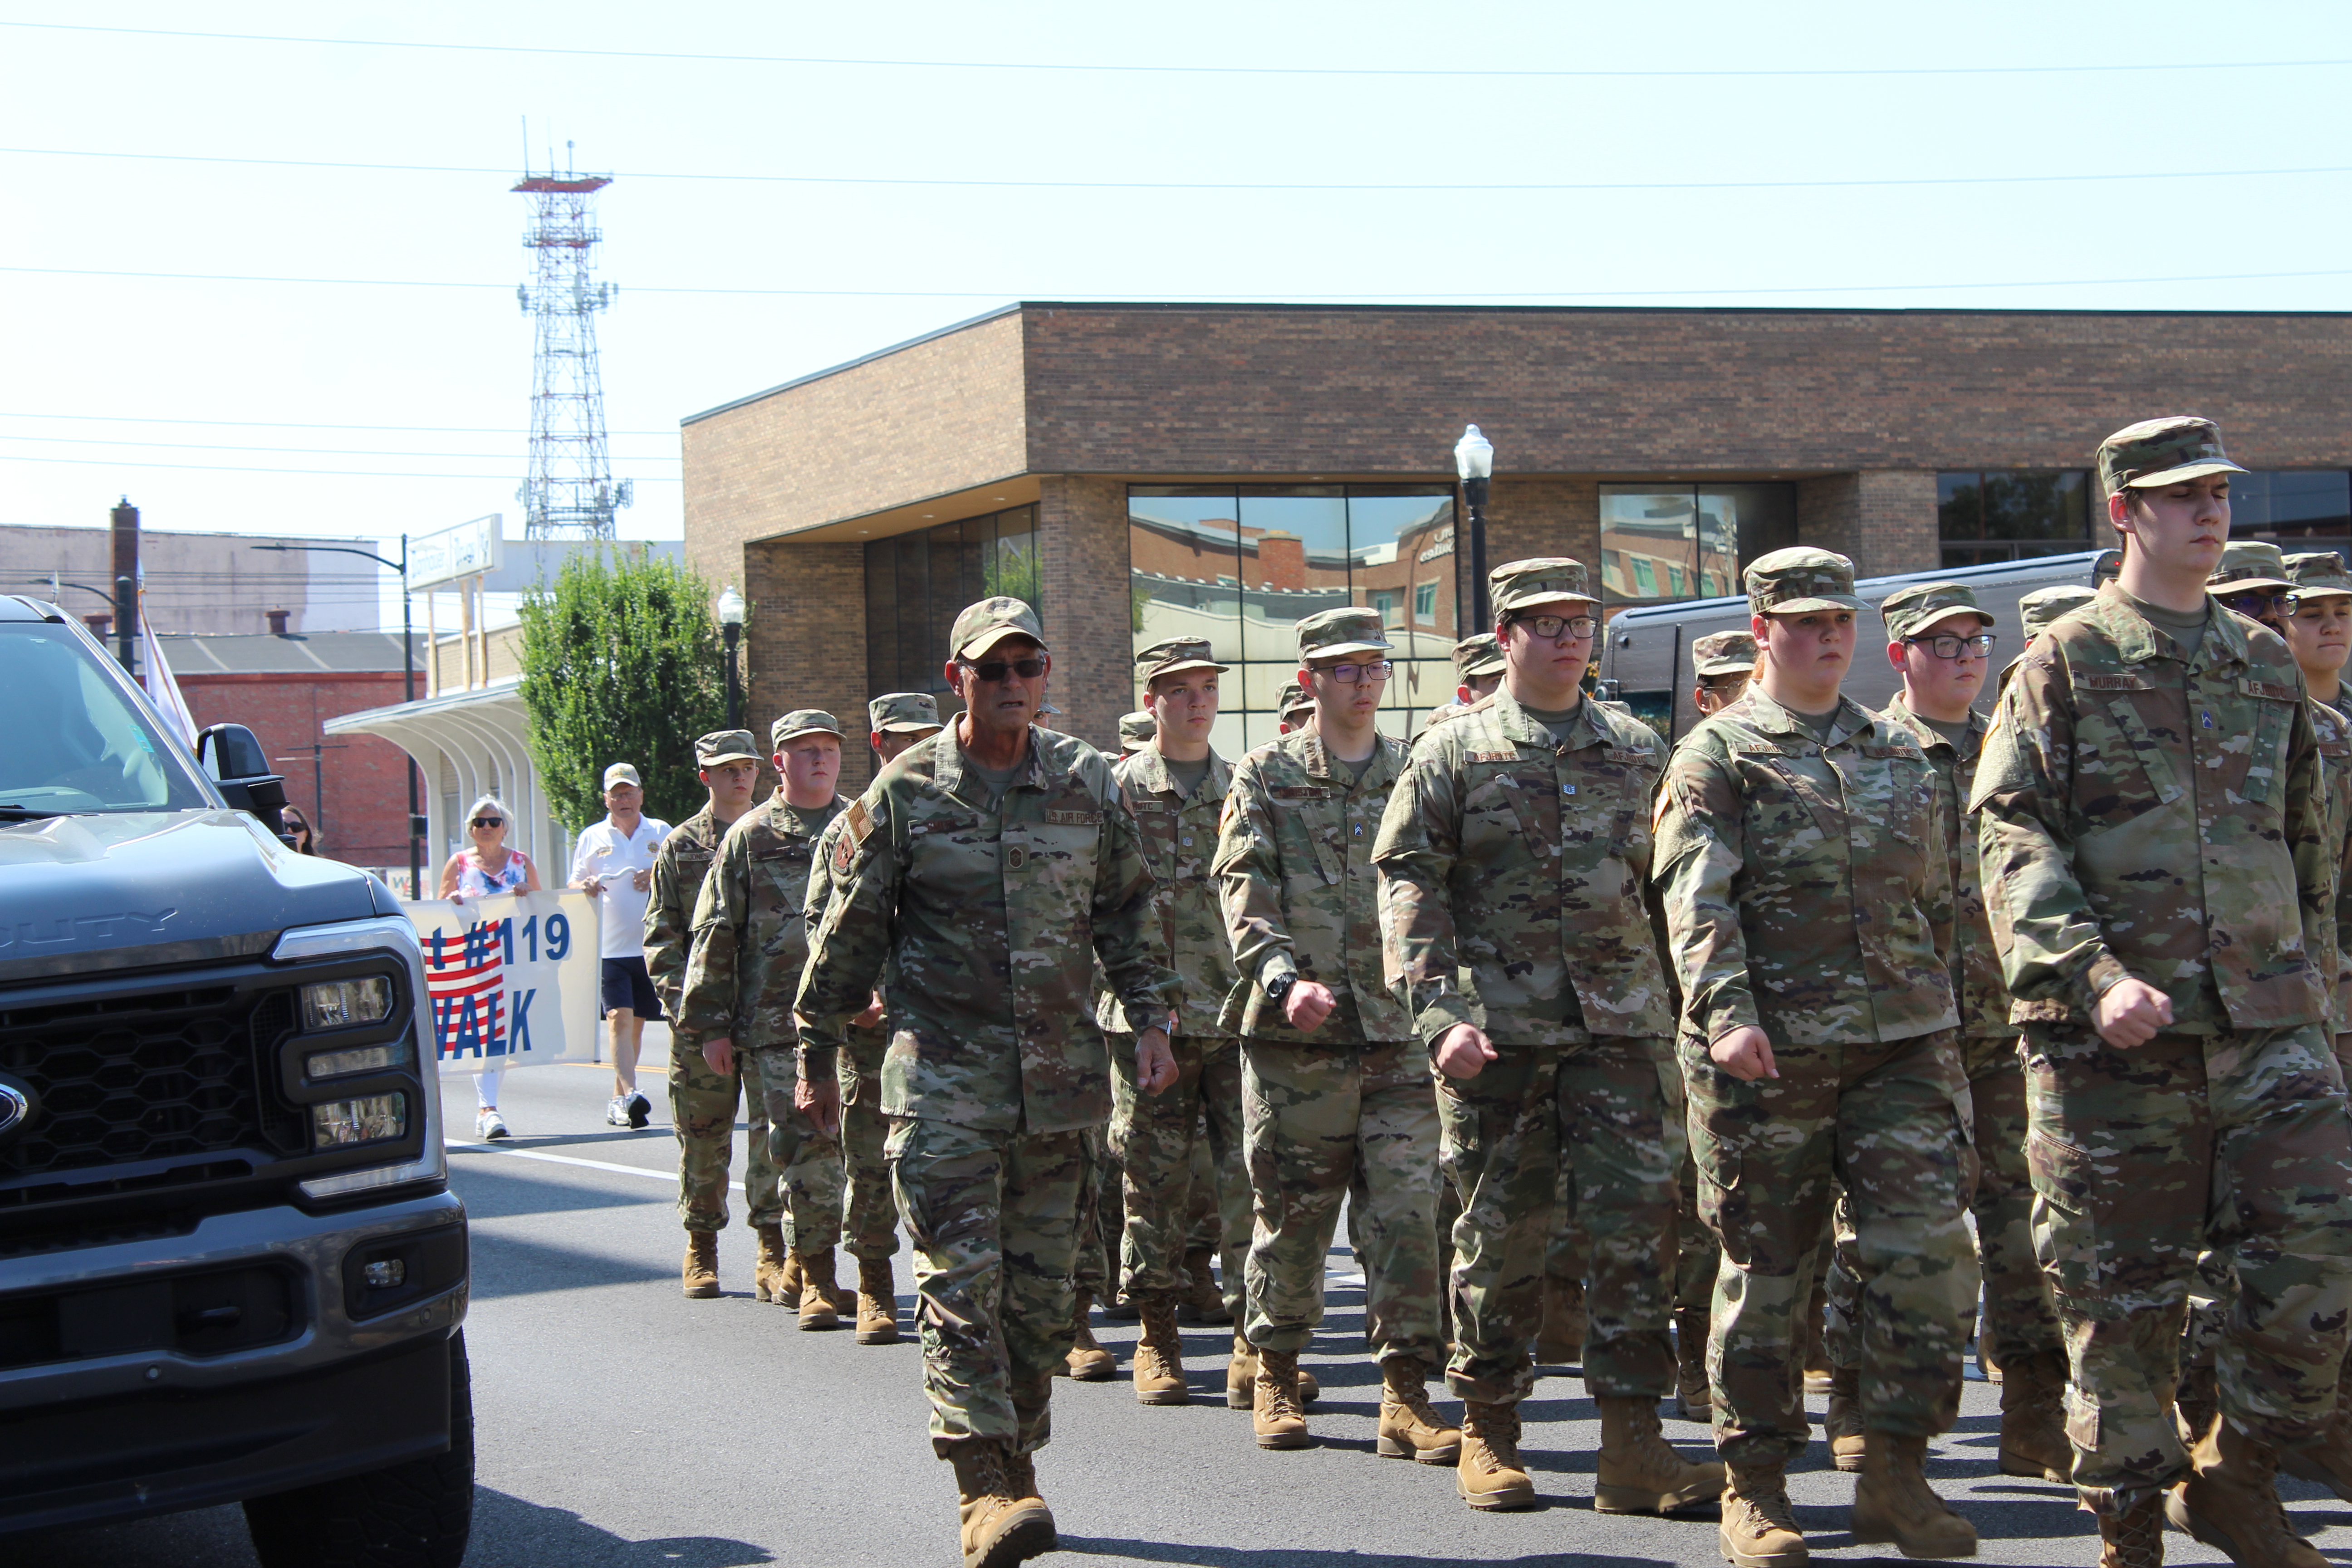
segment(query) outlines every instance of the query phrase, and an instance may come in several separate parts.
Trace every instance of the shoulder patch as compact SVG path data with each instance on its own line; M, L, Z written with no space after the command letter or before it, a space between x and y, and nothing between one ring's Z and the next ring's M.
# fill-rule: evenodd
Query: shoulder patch
M1472 752L1465 753L1464 760L1466 764L1516 763L1519 759L1517 750L1510 751Z
M2073 678L2073 685L2081 689L2094 691L2126 691L2152 689L2150 682L2141 675L2130 673L2104 674L2078 671Z
M1612 747L1604 748L1605 760L1612 763L1636 764L1655 764L1657 753L1654 748Z
M856 844L862 845L874 830L875 824L862 799L852 803L844 814L844 820L847 823L849 835L854 837ZM845 837L844 844L849 843L848 838Z
M2244 694L2275 701L2301 701L2301 694L2291 686L2241 678L2239 683L2241 689Z

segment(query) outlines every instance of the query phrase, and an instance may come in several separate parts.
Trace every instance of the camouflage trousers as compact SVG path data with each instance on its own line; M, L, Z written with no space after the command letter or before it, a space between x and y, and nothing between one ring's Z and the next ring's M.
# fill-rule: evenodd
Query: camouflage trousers
M2078 1493L2094 1512L2121 1511L2188 1473L2171 1408L2186 1300L2200 1256L2210 1248L2234 1264L2234 1289L2220 1328L2216 1358L2219 1405L2236 1427L2267 1444L2294 1447L2319 1436L2332 1413L2352 1305L2352 1125L2328 1039L2318 1026L2196 1037L2166 1035L2130 1051L2113 1049L2083 1025L2028 1024L2024 1031L2034 1238L2069 1351L2067 1423Z
M843 1233L847 1252L863 1260L877 1261L893 1257L898 1248L898 1218L885 1152L890 1120L881 1113L881 1068L888 1039L880 1029L851 1028L846 1047L836 1056L836 1078L841 1095L839 1138L844 1165Z
M1212 1216L1219 1213L1217 1172L1240 1158L1242 1147L1242 1071L1238 1041L1216 1037L1180 1037L1171 1040L1178 1079L1157 1095L1143 1094L1138 1086L1131 1036L1110 1037L1114 1102L1108 1146L1123 1174L1119 1288L1129 1297L1175 1293L1192 1286L1182 1259L1198 1226L1197 1198L1206 1197ZM1249 1235L1245 1223L1236 1235L1221 1236L1227 1279L1239 1279Z
M680 1147L679 1216L686 1230L716 1232L727 1226L732 1140L740 1100L748 1112L746 1190L747 1222L754 1226L778 1223L783 1211L778 1173L769 1152L768 1126L759 1067L748 1053L736 1053L734 1071L723 1075L709 1067L698 1042L674 1035L668 1091L674 1130Z
M1436 1094L1427 1055L1418 1042L1297 1044L1244 1041L1244 1123L1255 1226L1245 1267L1248 1339L1258 1347L1294 1352L1307 1348L1323 1314L1325 1268L1343 1196L1349 1196L1350 1232L1364 1261L1369 1340L1381 1356L1414 1355L1434 1367L1442 1353L1434 1220L1439 1131Z
M1990 1359L2063 1352L2064 1343L2048 1287L2034 1252L2032 1226L2032 1190L2026 1155L2026 1082L2012 1035L1966 1037L1961 1045L1972 1107L1972 1194L1969 1200L1983 1290L1981 1332L1987 1337ZM1830 1276L1827 1348L1833 1364L1847 1368L1860 1365L1859 1282L1850 1204L1838 1205L1835 1257Z
M1676 1216L1676 1264L1675 1303L1677 1310L1710 1313L1715 1285L1722 1256L1718 1241L1699 1214L1697 1167L1686 1142L1679 1170Z
M983 1131L939 1121L904 1119L895 1124L887 1144L894 1190L911 1243L916 1308L935 1453L946 1458L956 1443L975 1437L1009 1440L1021 1452L1032 1452L1049 1441L1051 1383L1075 1340L1073 1272L1085 1192L1095 1180L1097 1130L1044 1133Z
M782 1225L785 1243L793 1251L813 1253L833 1248L841 1241L844 1182L842 1146L836 1137L821 1132L793 1101L798 1072L793 1050L785 1047L767 1047L752 1053L766 1108L769 1153L779 1174L782 1195Z
M1782 1462L1801 1453L1810 1436L1796 1359L1800 1325L1820 1267L1834 1177L1842 1179L1853 1205L1863 1308L1863 1414L1866 1426L1906 1436L1933 1436L1950 1428L1958 1415L1961 1355L1977 1287L1963 1217L1968 1100L1956 1031L1947 1030L1898 1041L1841 1046L1773 1045L1780 1077L1742 1083L1717 1067L1696 1038L1681 1044L1701 1213L1723 1248L1714 1297L1707 1360L1717 1449L1728 1463Z
M1105 1302L1111 1298L1115 1270L1110 1260L1116 1256L1124 1214L1121 1173L1107 1147L1107 1132L1090 1129L1086 1137L1092 1173L1080 1199L1079 1231L1073 1266L1073 1288Z
M1590 1266L1589 1245L1579 1216L1579 1194L1572 1168L1563 1161L1556 1172L1555 1190L1556 1221L1547 1248L1545 1270L1547 1279L1559 1282L1584 1281Z
M1589 1329L1581 1363L1593 1395L1661 1397L1675 1387L1675 1361L1671 1337L1675 1266L1675 1173L1685 1151L1678 1073L1664 1040L1609 1036L1578 1046L1498 1045L1499 1057L1471 1079L1438 1079L1443 1170L1461 1200L1448 1287L1455 1336L1445 1376L1451 1391L1466 1399L1515 1405L1534 1388L1532 1346L1542 1323L1542 1285L1558 1224L1557 1172L1573 1170L1580 1230L1587 1241Z

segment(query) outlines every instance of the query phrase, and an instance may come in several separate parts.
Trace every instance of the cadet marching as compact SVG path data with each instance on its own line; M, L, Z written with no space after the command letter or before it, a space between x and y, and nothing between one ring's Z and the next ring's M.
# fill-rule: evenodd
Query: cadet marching
M2249 1564L2319 1565L2277 1501L2282 1465L2352 1500L2352 1422L2341 1407L2351 1309L2352 742L2340 673L2352 648L2352 576L2339 559L2229 540L2229 458L2204 419L2134 424L2097 448L2122 565L2102 586L2028 595L2029 646L1995 673L1993 619L1966 584L1916 584L1871 606L1843 555L1796 546L1746 567L1749 628L1694 646L1695 727L1675 744L1589 689L1601 605L1574 559L1517 560L1490 573L1493 626L1456 646L1457 691L1409 746L1376 726L1392 665L1381 616L1351 605L1303 619L1279 739L1231 760L1209 745L1223 673L1207 642L1174 637L1138 652L1120 760L1040 723L1054 658L1034 609L1002 596L966 608L941 651L952 719L921 693L877 695L867 713L877 776L854 803L835 793L848 734L816 709L697 742L710 804L662 846L644 927L648 972L677 1026L671 1073L688 1298L714 1297L737 1100L749 1106L758 1297L877 1347L899 1339L895 1254L906 1231L933 1447L953 1468L965 1568L1000 1568L1055 1549L1045 1449L1055 1378L1118 1375L1087 1323L1094 1307L1140 1321L1129 1384L1146 1408L1188 1403L1179 1315L1234 1325L1226 1388L1268 1466L1317 1441L1314 1379L1297 1364L1322 1321L1325 1260L1341 1219L1365 1273L1365 1349L1381 1380L1375 1455L1451 1468L1468 1509L1529 1509L1537 1348L1572 1350L1601 1416L1592 1504L1602 1512L1717 1511L1722 1555L1741 1568L1790 1568L1809 1556L1784 1475L1812 1439L1802 1396L1818 1359L1833 1463L1855 1474L1851 1535L1927 1560L1974 1555L1976 1528L1929 1484L1927 1445L1955 1424L1969 1345L2001 1381L2000 1469L2074 1487L2108 1568L2153 1568L2169 1526ZM1883 712L1843 694L1877 616L1902 689ZM1711 1457L1667 1442L1658 1410L1711 1421ZM749 799L762 754L780 778L769 800Z

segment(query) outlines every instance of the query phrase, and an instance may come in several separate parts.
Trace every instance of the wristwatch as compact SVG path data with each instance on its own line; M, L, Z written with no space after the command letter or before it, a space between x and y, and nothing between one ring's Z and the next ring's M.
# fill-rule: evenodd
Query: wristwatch
M1278 1007L1283 1005L1287 994L1297 982L1298 976L1296 971L1285 973L1265 985L1264 989L1268 1001Z

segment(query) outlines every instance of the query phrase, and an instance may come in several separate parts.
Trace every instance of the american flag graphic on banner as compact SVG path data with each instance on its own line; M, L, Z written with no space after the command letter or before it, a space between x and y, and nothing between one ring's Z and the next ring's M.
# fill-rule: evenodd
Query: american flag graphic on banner
M457 939L437 931L424 942L427 987L441 1058L505 1057L509 1049L504 1012L506 965L505 920L473 924Z

